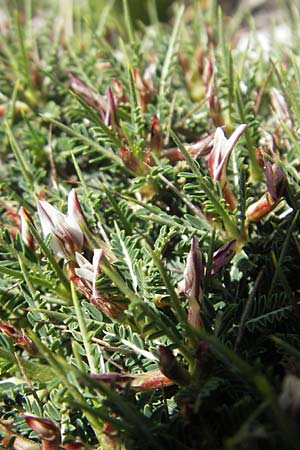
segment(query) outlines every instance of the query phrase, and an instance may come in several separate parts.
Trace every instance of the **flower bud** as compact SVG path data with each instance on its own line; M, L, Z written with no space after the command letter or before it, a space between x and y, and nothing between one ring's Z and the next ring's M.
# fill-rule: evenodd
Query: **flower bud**
M247 208L246 212L246 216L247 220L253 222L257 222L266 216L268 213L272 211L276 203L270 194L267 192L258 200Z
M140 170L141 165L139 161L138 160L129 149L125 148L120 148L119 150L119 154L125 166L126 167L134 174L138 174Z
M211 274L215 274L217 272L232 258L233 254L232 250L236 244L236 240L232 240L232 241L223 245L216 250L213 254L212 260L213 262L213 266L211 270Z
M266 179L267 189L268 193L272 196L273 200L276 201L282 196L285 184L285 176L282 170L275 161L273 164L269 161L265 161L265 167Z
M61 441L61 435L60 430L56 424L51 420L38 417L25 412L24 416L27 423L37 434L41 438L42 442L42 446L43 450L59 450Z
M8 448L12 450L41 450L41 446L40 444L29 439L25 438L20 435L13 432L12 422L4 420L0 420L0 428L2 439L0 437L0 442L3 446L3 448ZM13 441L13 445L8 447Z
M185 385L189 384L190 380L190 375L188 371L183 367L179 364L176 358L171 349L165 346L160 345L159 350L159 365L160 369L165 376L172 380L177 384L181 385Z
M133 71L133 75L137 92L138 94L139 102L142 112L145 112L149 103L150 102L153 95L153 88L150 81L143 78L142 77L139 71L136 67Z
M70 81L70 86L73 92L76 94L85 101L86 105L87 104L98 111L100 110L102 111L103 106L103 102L101 97L99 93L98 95L94 90L72 73L70 71L69 75Z
M26 335L24 331L12 326L1 322L0 326L0 330L7 336L11 338L14 344L20 347L21 347L31 355L33 355L33 356L37 354L37 349L30 337Z
M163 142L162 133L162 129L158 118L155 114L152 119L151 125L150 142L150 147L152 151L154 151L155 154L159 155L162 149Z
M112 81L111 79L111 84L114 96L115 100L116 98L117 103L124 103L128 102L128 99L124 91L124 87L123 86L119 80L113 79Z
M19 212L20 220L20 230L22 239L24 243L30 250L34 251L35 245L33 237L30 230L30 224L34 225L33 224L33 221L31 216L27 210L23 207L21 207Z
M200 314L202 301L202 297L204 276L204 268L202 262L202 258L201 253L199 247L199 242L197 237L193 237L191 242L191 246L190 251L187 258L186 266L184 272L184 276L183 291L187 298L189 302L189 313L188 318L190 323L194 326L198 327L202 325Z

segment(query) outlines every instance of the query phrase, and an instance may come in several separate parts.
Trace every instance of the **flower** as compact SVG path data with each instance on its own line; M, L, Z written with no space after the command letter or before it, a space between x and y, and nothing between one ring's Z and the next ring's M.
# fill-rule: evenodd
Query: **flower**
M267 151L267 155L273 158L273 161L271 161L264 156L264 160L266 179L267 191L255 202L248 207L246 211L246 216L247 220L252 222L256 222L264 218L267 214L273 210L282 196L285 184L285 176L282 170L274 160L275 156L275 153L271 151Z
M155 154L159 156L160 153L162 149L163 143L162 129L161 126L160 122L157 116L155 114L152 118L151 124L150 139L150 147L152 151L154 151Z
M21 207L19 212L20 222L20 230L22 239L24 243L29 249L33 251L35 247L34 240L32 234L30 230L30 224L34 224L31 216L27 210L23 207Z
M192 239L190 251L187 258L186 266L184 272L184 276L183 291L188 299L189 303L189 322L193 325L197 327L201 326L202 324L200 316L203 289L204 273L204 268L202 262L202 258L201 253L199 247L199 243L198 238L194 236Z
M215 181L219 181L222 188L227 184L227 176L226 172L229 158L233 150L235 145L245 130L246 126L245 124L241 124L232 134L229 139L226 138L222 129L223 128L218 127L215 134L213 148L209 157L208 162L209 169L211 177Z
M100 263L104 253L102 249L94 249L94 254L92 264L81 254L76 252L76 261L79 267L80 268L75 268L75 273L79 278L83 284L83 289L87 297L94 300L101 295L97 290L96 285L97 276L101 273Z
M50 450L59 450L61 441L61 435L60 430L56 424L52 420L48 419L41 418L25 412L24 416L27 423L38 435L42 441L45 441L49 444L44 447Z
M88 225L87 223L78 200L78 199L75 189L72 189L68 196L68 211L67 215L63 214L50 204L48 202L39 200L37 206L39 216L42 228L43 234L45 238L50 234L51 236L51 247L56 256L70 260L74 259L75 252L82 250L84 242L84 235L81 229Z
M7 336L11 338L14 344L15 345L19 346L29 353L30 355L35 356L37 353L37 349L35 345L29 336L27 336L23 329L18 329L13 326L4 323L0 323L0 330Z
M181 385L185 385L189 384L190 380L190 375L188 371L184 367L180 365L175 356L170 348L162 345L159 345L159 367L162 373L168 378L172 380L177 384Z
M241 124L232 134L229 139L226 138L221 127L217 128L214 139L213 148L208 159L208 165L211 177L215 181L219 181L220 185L222 189L222 193L225 200L228 204L231 210L234 210L236 206L236 201L235 197L230 188L228 184L227 173L227 167L229 158L233 150L235 145L240 137L243 133L246 127L246 124Z
M94 305L111 318L119 318L123 316L124 309L126 308L126 304L118 302L109 294L100 293L100 292L97 288L97 279L101 271L100 264L104 254L103 249L94 249L94 253L92 263L89 262L84 256L77 252L76 253L76 261L79 267L74 269L76 276L71 278L79 290L84 293L87 299L91 301Z
M79 96L85 103L97 111L101 119L106 125L110 125L114 126L116 123L116 104L115 99L111 90L108 86L105 93L105 97L96 92L90 87L73 74L69 73L70 82L70 86L73 92Z
M214 251L212 259L213 262L213 266L211 270L211 274L215 274L217 272L232 258L233 254L232 250L235 246L236 244L236 240L233 240L228 243L226 243L221 246L215 251Z
M136 67L133 71L133 77L135 82L135 86L137 91L139 103L141 108L142 112L145 112L150 101L153 96L154 92L153 86L151 80L152 79L147 79L142 77L138 69Z
M135 374L124 374L120 373L112 372L97 374L90 374L91 378L101 383L112 384L117 391L121 391L128 387L136 392L167 387L175 384L175 382L164 374L160 369L154 369L146 372L139 373Z

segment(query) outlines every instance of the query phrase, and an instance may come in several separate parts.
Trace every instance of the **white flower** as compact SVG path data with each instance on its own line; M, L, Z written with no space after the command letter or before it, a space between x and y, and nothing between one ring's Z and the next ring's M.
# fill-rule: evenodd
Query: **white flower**
M76 252L76 261L79 267L75 269L75 274L79 277L85 288L85 293L89 295L87 296L95 301L100 295L97 291L96 286L97 277L101 271L100 267L100 263L104 253L102 249L94 249L94 253L92 263L91 263L83 256L80 253Z
M37 206L39 216L44 237L51 235L51 242L50 244L53 251L57 256L68 260L73 259L76 251L81 251L84 243L84 235L81 229L86 223L86 221L79 203L75 189L72 189L68 196L68 211L66 216L50 204L48 202L39 200Z
M219 181L222 188L226 185L227 181L227 176L226 171L229 158L234 147L240 137L243 133L246 127L246 124L241 124L232 134L229 139L226 138L222 129L223 128L218 127L216 131L213 144L213 148L210 154L208 161L209 168L210 174L213 180Z

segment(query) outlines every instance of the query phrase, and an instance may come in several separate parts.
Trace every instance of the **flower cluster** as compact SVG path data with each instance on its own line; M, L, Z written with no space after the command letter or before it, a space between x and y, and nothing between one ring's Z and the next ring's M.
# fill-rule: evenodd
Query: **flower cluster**
M63 213L49 203L43 200L38 200L37 209L44 238L47 239L50 237L50 247L57 258L63 258L68 269L70 279L75 285L85 296L89 300L108 316L115 318L121 318L127 305L116 301L108 295L102 294L97 288L97 281L101 273L101 261L104 256L104 249L93 249L94 254L92 264L84 257L82 253L88 245L87 238L88 225L77 196L75 189L72 189L68 196L68 203L67 214ZM29 213L25 208L21 208L20 212L21 224L21 236L25 245L34 250L34 241L30 229L33 225L33 221Z

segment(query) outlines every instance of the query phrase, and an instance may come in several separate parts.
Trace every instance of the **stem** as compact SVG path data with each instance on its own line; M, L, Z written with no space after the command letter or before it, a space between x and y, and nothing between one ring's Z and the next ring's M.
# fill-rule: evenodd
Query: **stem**
M46 358L49 364L53 369L53 370L62 381L63 383L69 391L75 402L78 402L82 408L84 408L86 417L90 423L100 444L102 439L102 424L98 417L97 418L96 412L89 409L84 397L81 392L73 385L70 382L67 375L67 363L64 364L61 358L57 358L37 337L33 332L28 332L31 338L41 354ZM68 366L68 370L78 374L76 370L73 366Z
M81 309L80 304L75 287L73 282L71 282L71 292L73 303L81 334L89 366L92 373L97 373L97 370L94 361L92 353L88 336L88 333L86 325L83 314Z
M9 142L12 150L19 165L21 172L28 187L30 193L35 197L36 197L33 181L34 177L32 177L31 170L28 166L23 156L23 154L13 135L8 123L6 121L6 130Z
M109 159L114 161L117 165L123 168L124 165L120 157L111 150L106 149L106 148L99 145L95 139L94 140L82 134L74 129L69 127L50 117L46 115L40 115L44 120L56 126L69 135L74 137L83 143L94 149L99 153ZM101 121L96 125L100 128L116 147L120 148L125 144L118 139L112 131Z
M27 282L25 278L23 273L21 273L18 271L7 267L1 266L0 267L0 273L2 273L18 280L23 280ZM31 283L35 283L48 289L52 289L53 287L53 283L47 282L49 281L43 279L36 276L32 276L28 274L27 275L27 279L29 279Z
M30 293L33 300L33 304L29 306L33 306L36 307L35 300L34 302L35 296L35 291L32 284L27 272L22 258L21 255L18 255L18 259L22 274L23 274L24 280L26 283L28 287Z

